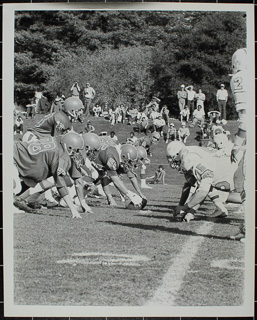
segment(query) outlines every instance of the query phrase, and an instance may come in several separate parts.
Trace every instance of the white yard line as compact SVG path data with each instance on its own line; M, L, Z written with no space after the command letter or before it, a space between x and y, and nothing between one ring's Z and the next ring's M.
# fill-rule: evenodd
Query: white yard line
M157 289L154 295L146 304L147 306L152 305L174 306L177 294L181 287L185 276L190 268L190 264L193 260L196 255L199 248L201 244L205 239L202 235L209 234L214 224L210 222L204 222L201 227L196 230L196 234L199 234L199 236L191 236L187 242L183 245L183 249L175 259L167 272L163 277L161 286Z

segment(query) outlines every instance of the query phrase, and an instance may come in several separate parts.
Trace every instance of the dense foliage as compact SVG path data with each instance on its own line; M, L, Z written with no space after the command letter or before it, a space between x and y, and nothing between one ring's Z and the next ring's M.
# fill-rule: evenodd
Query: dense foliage
M129 104L133 103L139 107L147 103L153 94L161 98L162 104L166 104L174 115L178 112L176 93L182 83L186 85L194 85L195 89L201 88L207 97L206 108L211 109L216 108L215 95L220 83L224 83L229 91L229 77L232 53L237 49L246 45L245 13L241 12L178 12L156 11L25 11L16 13L15 29L15 102L20 105L25 105L34 94L34 90L42 90L51 100L58 94L69 96L72 83L77 79L82 89L88 80L97 92L96 102L102 103L107 101L114 105L121 102ZM231 94L228 106L228 113L232 118L234 109Z

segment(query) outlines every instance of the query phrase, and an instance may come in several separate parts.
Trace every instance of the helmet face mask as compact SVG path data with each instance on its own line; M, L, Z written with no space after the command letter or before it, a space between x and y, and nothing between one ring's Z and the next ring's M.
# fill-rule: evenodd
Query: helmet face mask
M63 111L72 118L76 118L79 110L83 109L83 105L81 100L77 98L72 97L65 99L63 106Z
M224 148L226 146L228 142L228 138L226 134L224 133L220 133L222 134L218 134L214 136L214 139L213 139L216 146L219 150Z
M171 168L173 169L180 170L181 161L180 152L184 147L185 146L182 142L178 141L172 141L167 145L167 149L166 153L168 162Z
M82 136L84 143L84 148L86 152L87 157L91 160L94 161L97 155L97 154L101 147L101 143L100 139L96 134L92 133L86 133L82 135Z
M138 152L136 147L130 144L126 144L121 146L121 156L120 154L121 160L121 165L125 170L129 170L135 168L137 165L138 156Z
M83 149L84 145L83 139L82 139L80 135L73 131L71 131L63 135L61 142L67 152L70 156L73 156L77 154Z

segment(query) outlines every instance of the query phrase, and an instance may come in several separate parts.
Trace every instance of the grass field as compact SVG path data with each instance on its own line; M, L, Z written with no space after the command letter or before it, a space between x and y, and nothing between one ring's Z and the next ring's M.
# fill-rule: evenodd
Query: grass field
M177 205L184 179L182 175L170 169L166 161L164 140L152 148L153 155L147 173L150 177L160 164L164 165L166 172L166 185L154 185L152 189L142 190L148 199L147 207L141 211L125 210L122 202L116 197L119 208L109 208L105 199L89 198L89 204L94 209L94 214L82 214L82 220L71 219L71 214L67 208L40 209L37 214L14 214L14 260L15 268L14 279L15 283L14 292L14 304L39 305L111 306L138 306L157 305L180 306L242 306L244 293L244 243L228 240L229 236L237 232L239 223L243 221L243 215L230 209L227 219L214 219L209 216L215 207L207 200L198 211L195 220L189 223L176 221L172 218L172 209ZM131 126L118 124L110 128L108 122L100 118L91 118L92 123L96 128L97 133L114 130L122 143L132 130ZM190 145L197 144L195 137L199 128L193 128L188 143ZM237 131L237 121L226 124L232 135ZM31 125L42 116L38 115L32 120L25 120L25 127ZM82 132L84 124L75 124L75 129ZM132 191L132 187L125 178L125 183ZM175 121L177 128L180 122Z

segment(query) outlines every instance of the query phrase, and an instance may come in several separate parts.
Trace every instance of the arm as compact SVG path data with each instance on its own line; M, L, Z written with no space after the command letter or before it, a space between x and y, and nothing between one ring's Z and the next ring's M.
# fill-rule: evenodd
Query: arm
M140 196L141 198L145 198L146 200L146 198L143 193L142 193L138 184L138 182L135 176L133 177L131 177L130 180L133 186L136 191Z

